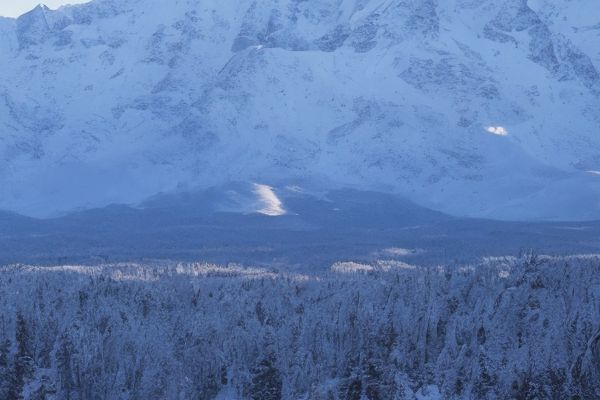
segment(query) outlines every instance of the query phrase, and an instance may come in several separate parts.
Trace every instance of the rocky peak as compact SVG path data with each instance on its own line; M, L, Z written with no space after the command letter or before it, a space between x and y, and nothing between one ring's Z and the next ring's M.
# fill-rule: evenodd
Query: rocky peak
M30 11L17 18L17 36L20 48L24 49L34 45L43 43L50 38L58 34L72 23L71 18L59 10L50 10L47 6L40 4Z

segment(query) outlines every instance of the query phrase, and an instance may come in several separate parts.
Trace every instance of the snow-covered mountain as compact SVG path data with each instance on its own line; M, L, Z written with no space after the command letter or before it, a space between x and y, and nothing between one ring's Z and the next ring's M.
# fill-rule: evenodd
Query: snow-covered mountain
M51 10L42 5L17 19L0 20L0 208L36 216L115 203L136 203L162 192L217 186L233 182L256 182L268 197L284 186L316 191L345 187L397 193L421 204L452 214L510 219L600 219L600 6L596 0L447 0L263 0L259 1L163 0L94 0L87 4Z

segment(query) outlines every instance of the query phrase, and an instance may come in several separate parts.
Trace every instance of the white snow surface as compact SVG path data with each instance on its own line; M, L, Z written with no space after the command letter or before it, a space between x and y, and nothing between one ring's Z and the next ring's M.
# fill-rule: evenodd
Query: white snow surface
M273 188L267 185L259 184L254 183L254 192L258 197L260 205L258 212L265 215L272 216L278 216L285 215L286 213L282 206L283 204L274 191Z
M255 182L275 189L291 185L317 190L345 187L396 193L426 206L456 215L504 219L587 220L600 218L600 176L587 172L600 170L600 6L597 1L453 0L351 0L179 1L139 0L95 0L85 4L53 10L41 6L16 19L0 19L0 208L38 217L114 203L134 204L160 192L217 186L232 182ZM285 211L285 204L278 204L274 211Z

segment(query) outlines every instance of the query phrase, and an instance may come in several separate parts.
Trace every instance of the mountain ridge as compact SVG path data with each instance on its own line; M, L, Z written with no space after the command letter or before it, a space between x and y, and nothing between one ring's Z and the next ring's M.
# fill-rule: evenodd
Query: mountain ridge
M600 51L593 2L500 1L354 1L300 2L292 0L221 2L178 1L167 10L157 0L98 1L52 10L41 6L17 19L0 22L0 66L6 79L0 86L0 181L5 190L0 199L0 208L40 217L114 203L136 204L160 192L212 187L243 180L278 187L299 184L312 191L347 187L395 193L427 207L455 215L504 219L590 220L600 218L600 177L588 171L600 170L600 119L593 110L600 109Z

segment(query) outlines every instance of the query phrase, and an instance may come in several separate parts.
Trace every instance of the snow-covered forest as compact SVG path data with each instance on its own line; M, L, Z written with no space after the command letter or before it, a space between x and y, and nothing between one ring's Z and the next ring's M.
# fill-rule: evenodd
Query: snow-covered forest
M600 257L549 258L529 255L515 258L490 259L474 266L417 267L397 262L380 262L367 265L340 262L322 274L303 274L234 265L177 264L38 267L22 265L3 267L0 272L0 399L321 399L325 400L348 399L592 399L600 397Z

